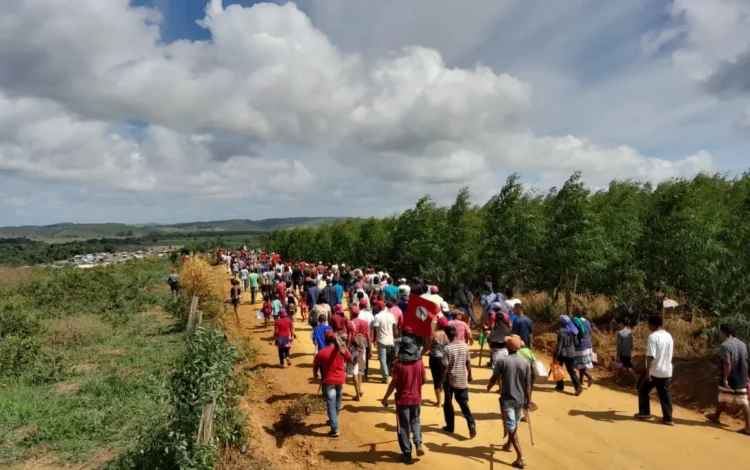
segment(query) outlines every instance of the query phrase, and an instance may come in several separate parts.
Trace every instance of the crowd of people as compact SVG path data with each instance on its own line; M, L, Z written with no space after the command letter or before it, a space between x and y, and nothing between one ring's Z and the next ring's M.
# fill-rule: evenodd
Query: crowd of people
M394 392L398 424L398 440L404 463L412 462L412 450L423 456L420 420L422 389L428 378L422 357L426 357L435 392L435 406L443 408L445 433L456 433L454 399L466 421L470 439L478 433L469 403L469 384L473 381L469 347L474 341L472 328L478 328L480 345L489 344L488 364L494 372L486 390L499 386L501 412L506 439L503 450L516 452L513 468L526 467L517 431L519 422L528 414L535 382L550 379L561 392L565 386L563 367L567 372L577 396L596 382L590 372L597 360L591 339L592 325L583 307L574 309L572 318L562 314L550 372L532 352L533 323L512 291L497 292L488 276L483 284L479 301L481 313L476 316L472 291L460 283L451 295L454 310L432 282L418 278L396 280L385 270L355 268L335 263L284 262L279 255L246 249L218 254L232 278L231 301L236 311L243 293L250 292L250 302L263 301L257 317L275 328L272 343L278 348L279 368L291 366L290 350L296 338L294 322L307 322L312 328L310 339L316 348L312 375L321 382L320 391L327 405L331 439L339 437L339 415L344 384L351 376L357 402L364 395L363 384L373 379L369 361L377 354L380 382L389 384L381 403L387 407ZM656 387L664 425L673 426L671 390L673 339L663 328L661 316L648 318L650 333L647 342L645 371L638 377L632 367L633 340L629 319L620 319L614 368L635 379L638 390L638 410L635 419L651 419L649 393ZM743 432L750 435L750 407L748 403L747 348L728 325L722 325L721 380L716 411L705 416L716 423L730 404L741 407L746 418ZM416 297L435 303L430 335L417 334L404 319Z

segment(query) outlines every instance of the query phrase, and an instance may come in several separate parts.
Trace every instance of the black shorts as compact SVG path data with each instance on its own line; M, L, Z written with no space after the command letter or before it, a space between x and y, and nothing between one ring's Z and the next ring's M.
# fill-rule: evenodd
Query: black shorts
M432 378L433 376L434 388L436 389L440 388L441 384L442 377L443 371L443 363L441 357L436 357L430 356L429 361L429 369L430 367Z
M632 357L630 356L621 356L620 355L619 360L622 364L624 368L628 369L632 369L633 368Z

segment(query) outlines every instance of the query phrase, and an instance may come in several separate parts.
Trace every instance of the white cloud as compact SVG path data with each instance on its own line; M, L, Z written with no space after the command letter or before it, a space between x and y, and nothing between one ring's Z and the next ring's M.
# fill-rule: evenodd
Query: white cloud
M374 188L378 181L412 181L434 187L439 183L461 184L492 181L509 171L564 173L580 169L602 180L615 176L654 179L712 169L712 158L706 151L675 161L648 157L626 144L609 148L584 137L536 135L529 118L534 96L532 84L502 71L502 67L453 67L446 64L440 51L415 43L409 47L364 54L338 48L295 4L222 7L221 1L211 0L202 24L211 32L212 41L161 42L159 26L162 17L153 9L132 7L127 0L79 0L73 9L68 0L8 0L0 25L0 170L32 180L60 181L140 193L178 194L206 198L262 197L299 204L312 194L340 194L343 182L337 181L335 163L365 176ZM496 21L466 14L462 20L477 23L481 31L473 36L465 35L449 54L458 54L476 45ZM417 39L449 49L450 37L431 24L421 24ZM712 30L692 24L687 36L696 43ZM510 1L493 3L494 19L518 4ZM667 33L654 37L650 47L656 49L677 37ZM354 8L337 1L327 13ZM132 118L148 123L144 128L127 124ZM273 146L281 146L293 155L275 153ZM301 212L287 205L289 215Z

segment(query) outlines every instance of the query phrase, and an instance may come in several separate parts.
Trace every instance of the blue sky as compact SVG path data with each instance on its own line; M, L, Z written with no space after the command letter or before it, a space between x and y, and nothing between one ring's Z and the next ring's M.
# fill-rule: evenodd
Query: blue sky
M451 200L461 186L470 185L475 202L481 203L498 191L508 174L519 171L527 184L544 190L565 180L571 172L581 169L588 184L598 189L615 177L653 181L711 171L736 175L750 168L750 98L742 67L750 61L750 0L631 0L626 2L517 0L477 0L469 3L446 0L303 0L273 4L252 1L172 0L81 0L78 11L49 0L11 0L0 32L0 58L0 190L0 225L111 221L156 222L311 215L386 215L405 209L426 193L443 203Z

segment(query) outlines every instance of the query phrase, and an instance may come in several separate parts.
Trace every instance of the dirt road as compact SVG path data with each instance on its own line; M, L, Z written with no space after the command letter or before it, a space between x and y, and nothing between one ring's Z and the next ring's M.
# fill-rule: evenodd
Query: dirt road
M565 393L555 392L551 383L536 386L533 400L538 407L532 418L536 447L530 444L527 424L522 423L520 430L527 468L560 470L609 469L699 469L738 468L737 456L744 454L750 439L727 428L723 429L712 426L696 413L678 407L673 411L677 426L670 428L655 422L637 422L631 417L637 410L636 396L595 385L577 398L569 387ZM240 308L240 326L229 316L226 322L230 336L250 336L260 352L251 369L260 373L243 404L250 413L253 450L283 468L311 468L315 465L337 468L372 467L397 468L399 452L395 429L396 419L393 404L388 410L379 403L387 387L379 383L380 372L371 373L377 383L364 384L364 397L358 404L352 400L353 387L350 383L345 387L343 409L340 417L341 437L337 440L327 439L326 414L312 414L292 436L275 435L272 425L290 402L306 394L314 394L319 386L312 379L313 345L309 338L311 327L299 322L295 324L300 342L294 341L291 368L279 369L276 348L269 343L273 328L266 328L254 317L259 305L251 306L247 293ZM434 398L432 382L424 386L421 420L424 445L427 454L414 463L420 468L455 469L503 468L513 462L514 454L501 452L502 428L497 394L485 392L492 371L483 367L474 369L474 381L470 387L470 405L477 423L478 437L469 441L466 423L457 407L456 435L446 435L440 430L444 423L442 409L432 406ZM228 299L229 281L225 271L217 269L217 277ZM651 411L660 416L660 406L654 401ZM475 366L479 350L476 344L472 349ZM374 359L369 366L378 371L379 363Z

